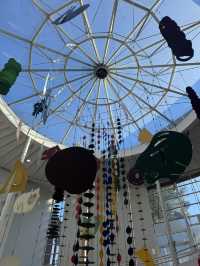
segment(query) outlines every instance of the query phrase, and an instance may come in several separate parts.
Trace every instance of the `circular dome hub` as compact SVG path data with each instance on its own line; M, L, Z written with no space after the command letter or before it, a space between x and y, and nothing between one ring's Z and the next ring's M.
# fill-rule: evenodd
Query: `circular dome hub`
M95 73L97 78L101 79L105 79L106 78L108 74L108 70L107 70L106 66L101 65L99 66L98 66Z

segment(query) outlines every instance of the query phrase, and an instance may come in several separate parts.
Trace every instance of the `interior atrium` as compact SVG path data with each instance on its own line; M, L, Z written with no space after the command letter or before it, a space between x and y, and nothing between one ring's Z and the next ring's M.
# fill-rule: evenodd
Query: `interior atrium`
M0 37L0 266L74 266L79 265L112 266L191 266L200 265L200 83L200 0L7 0L1 2Z

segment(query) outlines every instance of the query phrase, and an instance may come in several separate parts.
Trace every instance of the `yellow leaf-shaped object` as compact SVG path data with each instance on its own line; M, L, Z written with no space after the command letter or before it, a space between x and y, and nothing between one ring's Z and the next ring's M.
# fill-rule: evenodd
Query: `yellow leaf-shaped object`
M104 253L103 254L103 249L100 249L99 254L99 256L101 259L102 260Z
M100 236L99 242L102 246L103 244L104 239L101 237Z
M11 187L10 192L24 192L26 189L27 182L28 176L27 171L23 165L20 160L17 160L15 164L16 171L15 176L14 182L13 182Z
M143 248L141 249L136 251L135 255L143 262L145 266L155 266L154 260L153 259L149 251L147 250L149 249Z
M27 180L28 177L27 172L20 160L17 160L15 164L14 168L10 175L8 176L3 184L0 184L0 193L17 192L23 192L26 190Z
M101 261L100 260L99 266L104 266L104 263Z
M146 128L145 128L141 130L139 134L138 139L142 144L146 143L150 143L153 136L152 135Z

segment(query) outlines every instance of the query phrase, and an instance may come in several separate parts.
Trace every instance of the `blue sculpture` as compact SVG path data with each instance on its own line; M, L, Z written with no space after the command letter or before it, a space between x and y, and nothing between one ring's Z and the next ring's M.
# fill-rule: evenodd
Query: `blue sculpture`
M58 25L62 24L68 21L69 21L77 16L87 9L89 6L89 4L86 4L82 6L77 8L74 6L73 6L62 15L56 19L56 20L52 22L53 24Z

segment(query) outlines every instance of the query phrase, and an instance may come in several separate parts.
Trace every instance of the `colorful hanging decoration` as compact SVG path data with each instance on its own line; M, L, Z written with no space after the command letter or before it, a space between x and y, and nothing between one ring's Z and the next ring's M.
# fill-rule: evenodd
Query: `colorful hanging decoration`
M96 174L97 170L97 162L95 157L92 151L86 149L81 147L72 147L62 150L58 151L53 157L51 157L47 163L45 171L46 171L46 176L50 183L56 187L61 188L72 194L79 194L84 192L91 188L95 179Z
M10 58L6 64L5 65L3 69L3 70L0 71L0 94L6 95L11 87L15 82L18 76L22 69L20 64L13 58Z
M38 201L40 197L40 188L39 188L37 189L36 189L26 193L24 193L17 198L14 204L13 209L14 213L18 213L18 214L22 213L26 213L30 212L34 208Z
M152 137L152 134L145 128L141 130L139 134L138 139L140 142L140 143L144 144L146 143L150 143L152 139L153 135Z
M186 168L189 164L191 160L192 156L192 145L189 139L185 134L173 131L163 131L154 135L151 142L144 152L138 157L134 166L135 170L131 169L128 175L128 179L130 183L137 185L140 177L144 179L147 183L151 184L155 182L156 180L164 178L168 178L172 181L175 181ZM134 173L134 176L130 175Z
M144 263L145 266L155 266L154 260L153 259L148 249L147 248L143 248L139 250L138 250L135 252L136 256L140 259L142 263Z
M193 89L192 87L188 87L187 86L186 91L191 102L192 107L196 114L198 119L200 119L200 99L197 94Z
M26 189L27 182L28 176L27 172L25 168L20 160L17 160L11 173L6 179L4 183L0 185L0 193L17 192L24 192Z
M53 156L57 153L56 152L60 151L60 149L58 145L55 146L46 150L42 153L42 157L41 160L48 160Z
M67 22L71 20L83 12L91 5L88 4L84 4L86 5L83 5L77 8L74 6L73 6L62 15L52 22L52 24L59 25L60 25Z
M171 49L173 54L176 56L177 60L182 61L187 61L191 59L194 55L194 51L192 47L192 43L191 41L186 39L186 37L184 33L177 24L174 20L167 16L166 16L160 21L159 26L159 28L162 35L167 42L168 45Z

